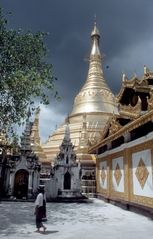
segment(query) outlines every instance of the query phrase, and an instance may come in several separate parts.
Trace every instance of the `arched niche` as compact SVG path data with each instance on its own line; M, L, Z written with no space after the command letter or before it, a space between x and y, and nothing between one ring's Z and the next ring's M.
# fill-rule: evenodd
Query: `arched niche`
M64 190L70 190L71 188L71 176L69 172L67 171L64 176Z
M28 181L29 175L28 171L24 169L21 169L17 171L15 175L14 184L14 195L15 197L20 199L25 198L27 198L28 192Z

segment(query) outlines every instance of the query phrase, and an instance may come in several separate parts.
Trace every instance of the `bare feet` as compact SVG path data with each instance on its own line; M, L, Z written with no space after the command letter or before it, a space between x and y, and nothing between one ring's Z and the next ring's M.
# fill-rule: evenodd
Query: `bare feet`
M43 227L43 231L45 232L47 228L44 226Z

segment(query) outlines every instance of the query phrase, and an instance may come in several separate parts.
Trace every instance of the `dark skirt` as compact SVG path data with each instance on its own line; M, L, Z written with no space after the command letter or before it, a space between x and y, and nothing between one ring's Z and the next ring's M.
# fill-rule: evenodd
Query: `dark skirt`
M43 218L46 218L46 202L47 201L43 200Z
M42 224L43 212L43 206L42 206L38 208L37 207L36 214L36 227L39 228L43 226Z

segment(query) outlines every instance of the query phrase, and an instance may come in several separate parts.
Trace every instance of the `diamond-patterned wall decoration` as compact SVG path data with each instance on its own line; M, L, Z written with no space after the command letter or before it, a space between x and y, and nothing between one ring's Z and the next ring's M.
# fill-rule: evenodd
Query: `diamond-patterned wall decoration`
M122 176L121 170L119 165L117 162L114 174L114 176L116 180L117 185L119 186L120 181Z
M140 184L142 189L143 189L149 174L148 170L142 158L141 157L135 173L138 180Z
M101 172L101 179L103 183L104 184L106 177L105 169L103 165Z

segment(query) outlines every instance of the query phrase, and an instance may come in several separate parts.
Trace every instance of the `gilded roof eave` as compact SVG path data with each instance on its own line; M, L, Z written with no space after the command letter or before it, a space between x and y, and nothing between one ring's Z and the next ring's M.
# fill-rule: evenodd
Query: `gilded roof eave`
M123 95L126 88L130 88L135 90L137 91L148 92L149 89L147 80L149 79L153 79L153 73L151 72L150 72L146 74L139 79L138 80L137 76L133 76L131 79L127 79L127 77L124 77L122 80L121 88L119 92L116 96L117 101L118 103L121 99Z
M107 138L103 139L97 144L90 148L89 149L89 153L92 153L93 152L100 147L101 147L108 143L129 132L130 131L134 130L136 128L141 125L146 123L151 120L152 122L153 118L153 109L151 110L145 114L136 119L131 122L127 124L112 135L108 136Z

